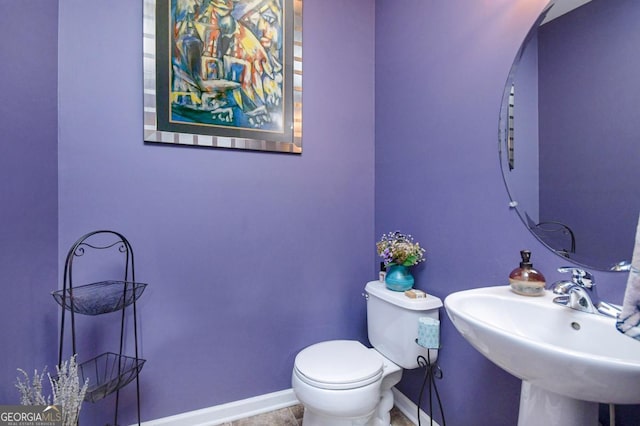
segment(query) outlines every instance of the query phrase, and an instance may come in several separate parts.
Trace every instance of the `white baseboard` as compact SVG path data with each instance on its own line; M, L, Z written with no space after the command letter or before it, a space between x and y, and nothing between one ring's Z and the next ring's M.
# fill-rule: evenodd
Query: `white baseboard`
M394 405L412 422L417 425L418 424L417 409L417 405L394 387L392 390L394 397ZM427 426L431 426L431 418L422 410L420 410L420 420L422 425ZM433 426L440 426L434 420L433 422Z
M237 401L154 420L142 423L142 426L213 426L264 413L295 405L299 403L292 389L284 390ZM411 421L417 425L417 405L394 387L392 391L394 395L394 405ZM422 424L426 426L431 426L430 417L421 410L420 417ZM440 426L434 421L433 426Z
M212 426L276 410L295 405L299 403L292 389L286 389L286 390L275 392L237 401L167 417L142 423L143 426Z

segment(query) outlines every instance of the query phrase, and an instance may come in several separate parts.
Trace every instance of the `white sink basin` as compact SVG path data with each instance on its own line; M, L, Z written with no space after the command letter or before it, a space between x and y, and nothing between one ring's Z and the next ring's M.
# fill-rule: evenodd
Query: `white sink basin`
M640 342L626 336L617 331L614 318L581 312L552 303L554 295L547 291L543 297L526 297L515 294L506 286L480 288L453 293L446 298L444 303L448 314L454 325L464 338L487 358L511 374L523 380L519 425L529 424L523 419L523 410L539 410L547 405L540 398L554 400L563 399L569 404L561 410L577 409L590 411L587 417L596 416L594 422L577 419L575 424L597 424L597 404L581 404L577 401L622 404L640 404ZM530 424L556 424L552 423L541 423L537 414L537 419ZM572 424L572 419L565 419L561 424Z

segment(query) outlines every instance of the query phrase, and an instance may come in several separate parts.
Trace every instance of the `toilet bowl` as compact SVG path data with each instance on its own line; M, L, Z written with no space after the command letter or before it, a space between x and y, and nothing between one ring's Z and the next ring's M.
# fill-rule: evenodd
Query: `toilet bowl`
M357 341L343 340L322 342L305 348L296 356L292 381L292 385L298 399L305 407L303 425L311 426L389 425L389 411L393 405L393 396L390 388L398 383L402 376L402 369L375 350L366 347Z
M303 426L390 426L390 411L393 406L392 387L400 381L404 368L418 368L417 356L429 357L433 363L437 359L438 349L426 349L416 343L419 318L424 317L438 318L442 303L439 298L431 296L425 299L410 299L402 293L387 289L383 283L375 281L366 284L368 336L374 348L369 348L355 340L335 340L316 343L300 351L296 356L292 376L292 387L297 398L304 406Z

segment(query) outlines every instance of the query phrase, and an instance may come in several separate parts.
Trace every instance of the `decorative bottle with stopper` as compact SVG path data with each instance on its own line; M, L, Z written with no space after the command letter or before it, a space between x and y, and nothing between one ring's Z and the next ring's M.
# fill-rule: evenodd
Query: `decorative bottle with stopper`
M520 252L522 260L517 268L512 271L509 276L509 281L511 288L515 293L526 296L543 296L546 280L542 273L533 268L533 264L530 262L531 254L530 250L522 250Z

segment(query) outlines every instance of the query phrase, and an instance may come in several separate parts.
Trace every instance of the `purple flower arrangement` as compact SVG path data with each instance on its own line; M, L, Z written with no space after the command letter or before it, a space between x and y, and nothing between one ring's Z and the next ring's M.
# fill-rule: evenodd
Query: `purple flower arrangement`
M395 265L412 266L425 261L425 249L421 247L419 243L413 241L413 236L396 231L383 235L380 241L376 243L377 252L379 256L383 258L385 266Z

